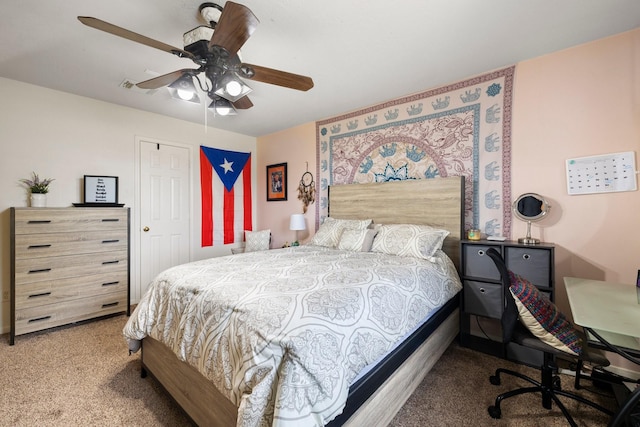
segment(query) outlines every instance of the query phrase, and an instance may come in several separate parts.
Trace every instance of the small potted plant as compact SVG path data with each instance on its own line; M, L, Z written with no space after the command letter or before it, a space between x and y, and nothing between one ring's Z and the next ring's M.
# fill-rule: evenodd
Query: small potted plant
M33 178L31 179L21 179L20 181L28 187L31 194L30 201L31 199L31 207L46 207L46 195L49 190L49 186L54 179L46 178L48 179L40 179L38 175L34 172L32 172Z

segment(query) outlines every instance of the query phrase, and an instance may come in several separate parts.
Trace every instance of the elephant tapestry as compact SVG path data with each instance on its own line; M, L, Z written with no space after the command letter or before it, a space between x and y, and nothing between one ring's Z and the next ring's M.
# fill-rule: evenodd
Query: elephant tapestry
M489 236L501 235L509 238L511 233L510 192L510 147L512 92L515 67L510 67L440 88L413 95L316 123L318 178L318 202L316 206L316 226L323 221L328 211L328 185L379 182L394 180L421 179L461 175L465 177L465 231L474 228Z

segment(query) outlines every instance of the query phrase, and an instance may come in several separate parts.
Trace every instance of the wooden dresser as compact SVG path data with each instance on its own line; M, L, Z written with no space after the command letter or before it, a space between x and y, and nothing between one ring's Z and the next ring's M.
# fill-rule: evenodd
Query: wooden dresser
M11 257L10 344L14 344L16 336L44 329L116 313L123 312L130 314L129 295L129 208L11 208Z

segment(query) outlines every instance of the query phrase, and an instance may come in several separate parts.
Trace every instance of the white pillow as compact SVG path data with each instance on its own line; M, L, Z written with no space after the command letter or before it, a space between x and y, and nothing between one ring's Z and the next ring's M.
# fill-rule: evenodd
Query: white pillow
M333 248L337 247L341 236L344 229L352 229L359 230L366 229L371 224L372 220L350 220L327 217L309 242L310 245L323 246Z
M257 231L245 231L245 248L244 252L249 252L269 250L271 234L270 229L265 230Z
M345 228L342 233L337 248L337 249L360 252L370 252L374 238L377 233L377 230L370 229L356 230Z
M378 233L373 242L371 251L401 256L408 256L425 259L431 259L435 254L437 250L442 248L443 241L449 233L448 231L434 228L426 225L402 224L392 224L390 225L381 225L378 229Z

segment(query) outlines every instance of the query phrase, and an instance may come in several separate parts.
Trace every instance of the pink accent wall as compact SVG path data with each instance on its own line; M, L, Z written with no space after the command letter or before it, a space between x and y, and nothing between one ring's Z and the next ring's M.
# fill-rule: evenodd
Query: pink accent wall
M637 161L640 156L640 28L632 31L519 63L516 67L512 127L512 194L514 198L525 192L535 192L547 197L552 207L550 215L541 222L532 224L532 236L556 244L556 279L559 303L566 301L561 278L569 276L633 283L640 265L640 191L603 194L569 196L566 189L565 160L569 158L635 150ZM309 161L309 170L315 174L316 145L315 124L310 123L258 138L257 148L258 158L258 228L272 228L274 247L294 239L294 233L288 230L289 214L301 212L301 204L297 199L297 184ZM265 202L265 165L287 161L289 169L289 196L287 202ZM526 225L514 217L512 237L516 239L526 234ZM314 211L312 206L307 214L308 226L312 224Z
M289 230L290 215L303 213L303 204L298 198L298 186L303 174L308 170L316 177L316 160L315 123L311 122L300 126L258 138L257 143L257 201L256 205L257 219L257 230L270 229L272 233L272 248L282 247L286 243L295 242L296 232ZM266 166L287 162L287 201L266 201ZM311 204L305 216L308 230L298 231L298 238L303 243L315 229L315 204Z
M637 163L640 152L640 29L629 32L524 62L516 67L513 113L512 191L514 195L529 191L537 192L549 198L552 205L551 215L538 225L533 225L533 233L556 245L556 283L562 285L563 276L571 276L618 282L634 283L640 264L640 191L586 195L567 195L565 161L569 158L627 151L635 151ZM515 236L526 234L524 223L514 220ZM562 304L566 301L563 286L558 286L556 300Z
M514 199L522 193L535 192L545 196L552 206L549 216L532 226L532 236L556 244L555 267L556 301L563 312L570 315L562 277L569 276L634 284L640 264L640 191L585 195L567 195L565 161L571 158L629 151L636 152L636 164L640 159L640 28L632 31L516 64L512 127L512 195ZM258 161L258 227L272 229L274 248L294 239L294 233L288 230L289 214L301 211L301 204L297 199L297 183L308 162L310 171L316 172L316 146L315 123L310 123L257 139ZM287 202L266 202L264 169L266 164L289 162L289 197ZM513 217L512 238L526 236L526 224ZM632 369L627 362L613 356L612 364ZM307 215L307 225L312 227L315 208L311 206Z

